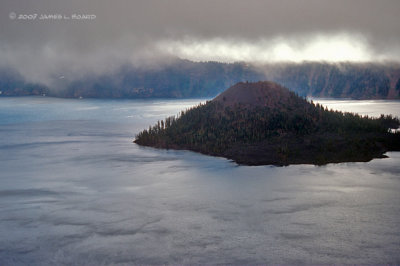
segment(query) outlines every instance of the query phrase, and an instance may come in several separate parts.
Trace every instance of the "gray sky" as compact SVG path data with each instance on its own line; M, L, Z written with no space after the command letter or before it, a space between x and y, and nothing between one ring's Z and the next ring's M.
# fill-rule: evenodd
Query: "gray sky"
M74 0L70 1L54 0L0 0L0 64L15 67L28 78L35 81L44 80L51 74L56 75L60 73L74 75L83 74L87 72L100 72L109 71L124 62L143 63L163 60L170 55L193 60L243 61L266 62L289 61L300 62L304 60L319 61L378 61L387 60L400 61L400 0L278 0L274 1L260 0L146 0L140 1L130 0ZM81 20L73 19L72 14L86 14L95 15L94 19ZM63 19L39 19L42 14L61 14ZM20 19L22 15L38 14L35 20ZM10 18L12 11L16 16L15 20Z

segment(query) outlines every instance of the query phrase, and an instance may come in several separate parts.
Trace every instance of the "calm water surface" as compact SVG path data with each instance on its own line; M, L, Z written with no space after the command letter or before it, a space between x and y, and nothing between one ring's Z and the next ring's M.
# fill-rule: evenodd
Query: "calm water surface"
M21 98L0 98L0 265L41 265L164 264L344 264L400 263L400 153L390 152L387 159L377 159L367 163L353 163L331 164L324 166L301 165L285 167L261 166L254 167L240 166L225 159L206 156L186 151L170 151L139 147L132 143L135 133L159 120L205 100L92 100L58 99L43 97L25 97ZM392 114L400 116L400 103L387 101L338 101L313 99L331 108L371 115Z

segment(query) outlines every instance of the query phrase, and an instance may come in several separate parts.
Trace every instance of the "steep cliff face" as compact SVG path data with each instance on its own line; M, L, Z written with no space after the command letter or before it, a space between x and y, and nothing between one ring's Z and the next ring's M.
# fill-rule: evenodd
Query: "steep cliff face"
M111 73L103 74L88 74L82 77L71 77L67 75L61 80L57 74L52 82L52 87L48 87L42 84L32 84L26 81L18 72L7 69L0 69L0 90L3 95L37 95L46 94L50 96L62 97L123 98L142 98L163 97L174 98L213 97L224 91L228 87L240 81L260 81L269 80L277 82L304 96L336 98L377 99L400 99L400 64L389 63L383 64L367 64L341 63L335 64L319 63L252 65L243 63L230 64L215 62L193 62L186 60L176 60L170 63L150 68L126 65Z
M165 63L155 66L135 66L130 64L124 65L112 72L101 74L88 73L79 77L65 75L64 79L59 79L60 74L54 76L55 78L51 81L52 87L45 93L50 96L60 97L75 98L83 97L88 98L151 98L155 97L164 98L180 98L213 97L228 87L240 81L255 81L264 80L264 74L253 66L243 63L234 63L230 64L215 62L193 62L186 60L176 60L169 63ZM3 96L36 95L30 87L26 86L27 82L16 70L0 69L0 91L3 91ZM48 88L44 85L34 84L38 87L43 88ZM9 72L14 73L11 79Z
M39 95L48 94L48 89L45 85L36 84L28 82L16 71L12 69L2 68L0 70L0 96L18 96L35 95Z
M263 68L267 79L278 82L304 96L336 98L373 99L400 99L400 64L366 64L344 63L333 64L321 63L304 63L302 64L265 65L259 68Z

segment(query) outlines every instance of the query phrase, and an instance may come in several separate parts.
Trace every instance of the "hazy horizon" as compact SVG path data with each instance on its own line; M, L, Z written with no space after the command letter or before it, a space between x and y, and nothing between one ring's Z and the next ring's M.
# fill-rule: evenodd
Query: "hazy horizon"
M104 1L59 1L41 0L33 2L4 0L1 4L0 29L0 67L14 68L29 81L46 83L55 76L67 75L72 76L94 73L109 73L126 63L141 65L156 64L178 58L195 61L244 62L255 63L308 62L351 62L360 63L373 62L377 63L400 62L400 18L398 14L400 10L399 1L318 1L314 0L296 1L270 1L252 0L244 2L235 0L197 1L174 0L170 1Z

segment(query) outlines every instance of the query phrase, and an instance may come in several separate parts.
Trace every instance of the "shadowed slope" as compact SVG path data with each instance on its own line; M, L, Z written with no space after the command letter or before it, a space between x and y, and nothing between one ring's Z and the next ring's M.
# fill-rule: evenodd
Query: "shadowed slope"
M246 83L240 82L223 92L211 101L221 103L224 107L229 106L233 106L237 104L252 108L253 107L266 107L275 108L284 105L292 104L291 103L294 99L293 94L288 89L283 87L278 84L273 82L266 81L264 82L250 83Z

